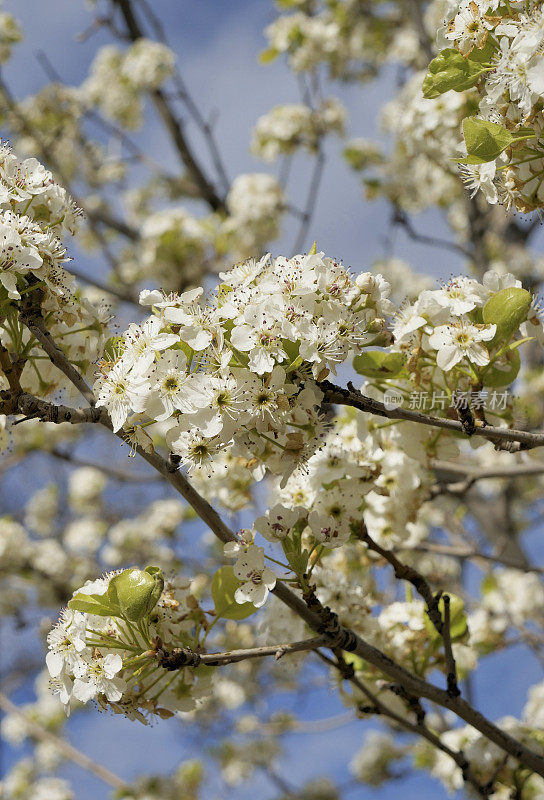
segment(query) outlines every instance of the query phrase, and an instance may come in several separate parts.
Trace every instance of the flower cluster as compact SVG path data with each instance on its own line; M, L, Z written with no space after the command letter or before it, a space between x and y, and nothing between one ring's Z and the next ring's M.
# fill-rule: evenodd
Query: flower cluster
M443 734L442 741L449 747L463 752L476 776L482 785L491 779L494 780L494 796L498 798L507 798L516 779L518 767L512 757L506 757L499 747L491 743L473 727L468 725L450 730ZM429 764L431 774L440 779L450 793L462 788L464 783L461 768L453 767L449 756L424 744L419 743L414 757L423 759ZM504 731L527 745L535 752L542 753L543 749L539 732L509 715L495 722ZM538 798L544 790L544 780L536 774L530 774L524 784L524 793L527 798Z
M312 152L316 151L320 138L329 133L343 134L346 118L345 110L336 99L331 98L323 101L317 109L313 110L306 105L292 104L277 106L258 120L254 129L251 147L253 153L266 161L272 161L281 155L292 155L300 148Z
M531 338L542 340L542 323L529 292L521 288L521 283L510 272L503 275L488 270L480 283L474 279L460 276L452 279L439 290L424 290L415 302L404 305L397 313L392 328L395 339L395 344L389 357L392 370L398 377L410 377L420 389L443 393L442 409L447 398L451 400L456 391L478 390L482 388L508 386L516 377L520 367L519 346ZM362 365L362 374L371 374L371 364ZM393 366L394 352L399 352L399 363Z
M381 8L376 12L373 7L362 9L359 3L354 0L311 2L304 0L280 0L277 4L282 9L294 9L290 12L281 15L264 30L270 46L261 55L262 61L266 63L275 59L281 54L287 55L289 66L296 72L310 72L325 64L332 77L347 80L366 80L374 75L377 67L388 60L399 60L404 63L416 60L421 56L417 27L410 12L402 20L402 10ZM434 20L425 14L420 26L430 33L437 29ZM399 15L404 24L399 23Z
M285 202L280 184L274 177L265 173L241 174L233 181L227 197L228 215L220 227L219 237L226 237L226 245L229 251L238 254L241 259L249 257L261 251L265 243L276 238L279 234L279 220L285 208ZM221 242L215 242L217 247Z
M369 197L384 196L396 205L408 211L417 211L437 205L450 207L457 197L463 193L452 159L458 156L459 128L462 119L468 112L466 93L451 93L431 98L425 97L422 88L424 72L416 71L405 83L395 97L381 108L381 125L383 132L394 139L395 146L387 156L378 145L370 141L358 139L350 141L344 149L344 157L353 169L362 173L364 186Z
M195 647L204 616L191 590L191 582L180 579L165 582L158 568L149 567L144 571L135 568L107 574L97 580L89 581L74 593L68 607L48 635L48 652L46 658L52 690L59 698L68 714L73 700L83 703L93 700L133 719L146 722L146 715L170 716L175 712L190 711L196 707L198 699L206 695L210 688L211 672L179 668L172 672L162 666L164 657L175 648Z
M209 237L204 223L179 206L147 215L141 229L141 242L138 246L137 261L124 267L124 277L129 280L140 280L144 275L153 274L164 288L178 290L199 282L202 276L202 266L209 243Z
M22 365L21 386L27 391L43 396L68 386L65 376L48 361L39 363L35 340L19 320L16 308L32 295L34 312L48 317L48 328L52 336L61 342L65 353L85 374L103 348L110 312L103 302L95 305L91 300L93 292L76 291L74 278L63 266L69 260L60 237L66 232L73 234L77 230L80 212L64 189L55 182L50 172L34 158L19 160L7 145L0 145L0 304L2 323L0 338L3 345L13 354L17 354Z
M53 181L52 175L34 157L22 161L16 157L8 146L0 145L0 281L9 299L21 299L20 289L27 285L26 277L30 274L44 283L50 293L59 297L68 297L73 287L73 279L61 266L66 262L66 251L58 237L64 229L74 234L80 212L67 195L66 191Z
M529 212L544 206L544 192L542 177L544 170L544 149L542 103L544 92L544 58L542 51L544 40L544 12L539 2L523 4L519 2L503 5L485 0L461 0L455 7L442 32L442 40L446 46L431 63L423 86L426 97L435 97L450 90L461 91L478 85L478 116L465 118L463 126L467 158L461 159L464 178L474 191L481 189L489 203L501 202L508 208L513 205L520 211Z
M325 431L319 408L323 395L316 382L324 379L351 355L360 353L371 343L388 343L390 336L385 327L385 316L394 309L388 298L389 286L379 275L361 274L356 279L339 263L317 252L288 259L264 257L259 261L249 260L220 275L223 281L215 295L206 304L200 304L201 288L166 297L157 291L143 291L139 301L155 311L142 325L133 324L113 346L112 359L104 364L96 385L98 404L108 409L116 432L126 424L162 422L168 446L191 471L209 471L216 455L231 445L235 454L252 462L254 478L262 478L265 468L286 477L319 447Z
M0 63L7 61L10 57L13 45L17 44L23 37L22 31L16 19L9 12L1 11L0 14Z
M175 55L168 47L158 42L140 38L124 52L111 45L104 46L98 52L91 66L90 75L78 90L78 96L84 106L96 106L107 116L119 122L125 127L135 129L142 125L142 112L141 93L159 88L173 73L175 62Z

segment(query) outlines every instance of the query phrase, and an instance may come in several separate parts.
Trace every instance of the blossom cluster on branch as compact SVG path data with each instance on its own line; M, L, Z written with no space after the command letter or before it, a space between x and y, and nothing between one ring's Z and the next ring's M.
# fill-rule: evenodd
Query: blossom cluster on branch
M165 296L157 291L142 291L139 301L155 311L142 325L133 325L111 344L112 358L104 364L96 388L99 404L110 412L115 431L127 423L145 435L144 425L156 421L163 423L168 447L191 471L208 469L215 455L232 443L233 453L251 462L257 480L266 469L286 477L319 447L326 429L319 409L323 395L316 382L325 378L353 353L360 353L370 344L385 343L390 337L385 327L385 317L392 309L385 280L366 272L354 279L341 264L318 253L285 258L249 260L222 274L217 293L206 303L199 302L203 289Z
M35 95L16 101L0 75L0 108L21 159L5 144L0 151L0 440L5 452L0 472L25 469L33 458L53 459L70 471L35 491L0 521L2 612L24 627L34 606L65 607L47 634L34 701L17 708L0 692L4 737L14 744L32 738L35 752L12 769L5 784L9 797L74 797L66 781L50 776L67 756L129 798L201 797L203 763L184 762L173 776L146 775L130 785L60 742L66 714L92 705L143 723L178 716L186 726L204 724L225 785L236 786L259 769L287 796L337 800L341 789L317 777L295 791L276 769L283 736L304 728L293 710L276 713L261 702L265 694L310 692L320 662L351 717L379 719L382 730L367 737L348 767L355 780L375 787L412 769L425 769L449 790L496 799L535 800L544 793L544 683L536 680L518 714L493 721L481 715L466 688L488 658L521 646L541 662L544 644L542 571L525 552L523 534L534 525L542 484L542 322L538 291L544 276L544 261L526 246L536 226L508 212L539 210L542 204L543 19L539 2L361 3L357 0L278 0L262 63L284 56L297 75L302 97L261 115L252 130L251 151L278 172L249 172L230 179L221 159L214 122L197 108L151 4L119 0L96 0L94 25L116 41L98 48L85 81L66 87L45 56L41 62L52 81ZM326 157L349 123L346 110L322 79L368 82L390 62L400 66L395 96L382 109L382 127L392 147L355 137L344 146L345 161L362 176L368 199L385 198L391 222L383 257L360 275L316 249L310 225ZM439 287L396 256L395 231L464 260ZM131 134L145 127L149 108L155 109L179 166ZM69 233L106 268L72 276L63 238ZM300 226L291 257L264 255L290 215ZM290 202L290 164L300 156L309 183L306 206ZM433 207L443 214L452 236L436 236L409 215ZM0 15L0 61L22 37L12 16ZM111 454L112 431L144 460L119 467ZM119 304L119 326L111 335L106 297ZM101 459L81 460L84 447L96 447ZM190 504L154 492L153 481ZM90 407L75 408L77 392Z
M540 2L505 4L462 0L451 11L445 29L438 33L450 46L442 50L431 63L423 85L424 97L434 98L448 91L461 92L474 86L477 90L478 115L464 118L463 129L466 157L460 159L466 180L475 192L481 189L489 203L502 202L508 210L511 206L526 213L542 208L544 200L543 178L544 172L542 129L542 96L544 92L544 17Z

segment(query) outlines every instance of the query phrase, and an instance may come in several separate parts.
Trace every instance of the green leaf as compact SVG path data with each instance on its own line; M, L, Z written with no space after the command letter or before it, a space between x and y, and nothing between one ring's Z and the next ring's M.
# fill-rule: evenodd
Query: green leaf
M492 573L488 573L482 580L480 586L480 590L483 596L488 594L496 589L498 584L496 577Z
M300 552L297 550L287 550L284 546L284 552L290 567L296 575L303 575L307 569L309 558L309 551L305 549Z
M510 385L518 375L521 364L519 353L515 350L510 350L504 354L507 362L504 368L499 368L492 364L488 369L482 372L482 381L485 386L495 388Z
M534 138L536 132L531 128L522 128L514 132L510 131L498 124L473 116L463 119L463 133L468 155L467 159L458 159L458 163L479 164L485 163L495 160L506 148L519 141Z
M366 169L371 166L383 163L384 159L382 153L371 145L363 147L348 144L343 150L342 154L351 168L358 171Z
M216 616L227 619L240 620L249 616L257 610L253 604L248 602L239 605L234 598L235 591L240 585L240 581L237 579L231 566L222 566L214 575L211 585L211 592L215 608Z
M110 602L107 594L102 595L77 593L68 603L68 607L72 610L79 611L85 613L101 616L120 616L120 610L118 606Z
M488 36L484 47L482 48L475 47L470 53L470 61L488 64L492 61L493 56L499 49L496 41L490 36Z
M457 49L447 48L441 52L430 62L428 72L423 82L423 96L428 99L433 99L450 90L461 91L468 89L475 85L480 75L486 71L482 64L463 57Z
M456 642L463 638L468 629L467 622L467 616L464 609L464 599L448 592L450 600L450 637L452 642ZM432 640L433 639L441 638L433 624L426 613L424 613L424 625ZM444 602L442 597L439 601L438 607L443 621L444 619Z
M160 598L164 585L164 581L161 570L157 567L149 567L144 570L136 568L129 568L112 578L109 585L107 594L112 604L117 605L125 618L135 622L149 614Z
M261 52L259 56L259 62L262 64L267 64L272 62L279 56L279 52L275 47L270 47Z
M122 336L112 336L105 342L104 349L104 355L108 360L113 362L117 359L120 350L124 349L124 340Z
M483 323L494 324L498 327L496 333L489 347L499 344L503 345L508 343L511 338L517 331L522 323L526 321L532 299L531 295L526 289L515 287L509 287L501 290L492 296L483 307L482 314Z
M345 663L353 665L354 670L360 672L364 671L366 662L362 658L355 654L350 652L346 651L342 653Z
M406 361L406 356L402 353L390 353L383 351L372 351L368 350L353 359L353 366L357 373L368 377L385 379L397 376L402 370Z
M317 254L317 243L315 239L313 243L313 244L309 251L308 255L313 255Z
M220 307L224 305L228 296L233 290L231 286L225 283L221 283L218 288L218 306Z

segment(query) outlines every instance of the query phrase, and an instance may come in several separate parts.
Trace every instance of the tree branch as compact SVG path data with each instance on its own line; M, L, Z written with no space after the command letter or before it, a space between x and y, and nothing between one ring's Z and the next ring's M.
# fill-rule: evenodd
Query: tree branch
M208 180L193 154L184 135L182 124L173 111L164 93L160 88L150 92L151 98L164 124L185 167L199 189L203 198L214 211L221 210L226 210L225 202L217 193L214 187ZM146 36L137 20L130 0L113 0L114 4L118 7L125 23L129 39L134 42Z
M59 460L65 461L77 467L90 467L98 470L114 480L130 483L149 483L161 479L153 475L141 474L136 474L107 465L92 462L77 458L68 453L65 453L56 449L46 451Z
M96 288L102 291L107 295L110 295L118 299L119 301L133 305L141 311L141 307L138 301L137 293L133 293L133 291L127 287L125 291L120 290L102 283L95 278L84 274L72 268L70 269L71 274L80 281Z
M472 785L482 797L488 797L492 792L492 786L484 787L475 777L471 766L462 751L455 751L440 740L440 738L430 730L421 719L416 723L412 722L389 708L377 695L368 688L364 682L355 676L353 668L342 659L335 661L317 651L317 655L324 661L339 671L344 679L352 683L371 703L371 707L366 707L361 704L357 707L362 714L375 713L393 721L406 731L414 733L429 741L432 745L449 756L457 765L461 769L464 781Z
M319 636L305 640L289 643L236 650L219 653L198 653L188 648L177 648L170 652L165 651L162 647L158 649L158 658L160 665L169 670L181 669L187 666L197 666L204 665L216 667L251 659L273 656L278 660L288 654L314 650L327 644L324 637Z
M88 408L75 408L62 405L55 405L26 393L21 393L15 399L10 392L2 391L0 395L0 405L1 413L12 415L17 414L23 414L25 419L39 419L44 422L51 422L57 424L66 423L75 424L100 423L112 429L107 414L103 408L96 408L92 406Z
M317 202L320 184L323 172L325 161L325 157L320 145L319 145L309 188L304 211L300 215L301 222L293 248L294 253L300 253L305 246L305 242L309 227L311 223Z
M414 568L400 562L392 552L385 549L372 539L367 530L365 525L362 521L357 525L356 532L357 538L366 544L369 550L376 552L392 566L397 579L407 581L413 585L416 590L424 600L427 606L427 614L439 634L443 635L444 624L438 605L442 593L434 594L425 578Z
M71 363L62 351L57 347L45 325L41 311L41 290L37 289L27 293L22 302L19 314L21 321L38 341L55 367L59 369L78 390L92 407L96 403L93 392L78 371Z
M404 668L351 630L339 624L337 615L323 607L313 592L307 593L302 600L282 582L278 581L273 592L279 599L307 623L317 635L324 638L329 648L346 650L354 653L394 681L402 686L405 691L417 698L425 698L453 712L525 766L544 777L544 757L540 755L493 724L461 697L451 697L448 692L437 687ZM223 543L235 540L235 536L212 506L197 492L179 470L179 460L174 457L167 460L155 452L147 452L135 444L134 449L163 476L192 507L217 537ZM80 417L88 416L87 420L81 419L77 421L99 422L111 431L112 426L107 413L102 409L91 408L76 411ZM27 395L38 416L40 404L44 402ZM71 415L75 409L65 409L71 416L65 421L72 421ZM58 408L45 402L46 410ZM123 430L115 434L124 441ZM21 399L17 401L20 408Z
M526 572L533 572L539 574L544 574L544 566L521 565L517 559L509 559L502 556L487 554L475 549L469 548L464 548L431 542L426 542L415 545L405 546L399 545L395 550L403 552L426 552L439 554L462 560L473 559L479 559L511 568Z
M224 192L228 193L230 183L213 131L212 124L204 118L192 97L179 71L176 68L173 78L179 96L201 132L206 142L219 179L222 184ZM167 46L169 45L163 25L151 6L146 0L140 0L140 4L148 18L150 25L154 28L157 39Z
M470 259L472 256L472 252L457 243L418 233L413 227L405 211L395 206L393 212L393 217L392 219L393 225L399 225L404 228L410 239L431 246L449 250Z
M389 409L381 402L364 395L349 382L346 390L327 381L322 381L318 385L324 393L325 402L353 407L364 412L391 419L408 421L467 435L461 422L425 414L421 412L400 407ZM479 426L477 420L475 436L480 436L496 444L505 443L513 443L512 452L516 449L526 450L544 446L544 433L540 432L533 433L525 431L489 426Z
M433 468L438 471L447 474L465 475L464 480L450 483L440 481L430 489L431 497L444 493L456 495L463 495L478 481L493 478L500 478L509 479L544 474L544 464L533 463L529 464L520 464L492 469L480 469L443 462L433 462Z
M447 690L451 697L455 697L460 695L460 691L457 682L457 670L452 648L451 637L450 596L444 593L442 596L444 607L444 620L442 628L442 637L444 644L444 650L446 670L447 686Z

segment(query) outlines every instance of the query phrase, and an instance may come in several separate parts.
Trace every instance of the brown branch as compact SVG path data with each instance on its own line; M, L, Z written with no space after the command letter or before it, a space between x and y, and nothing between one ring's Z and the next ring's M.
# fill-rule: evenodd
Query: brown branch
M472 252L460 245L454 242L418 233L413 227L405 211L395 206L393 211L392 224L402 226L410 238L414 241L455 252L468 258L472 258Z
M236 650L219 653L198 653L188 648L177 648L168 653L162 646L157 649L157 657L160 665L169 670L176 670L188 666L197 667L201 665L206 665L211 667L222 666L251 659L273 656L277 660L288 654L312 650L326 645L326 639L320 636L296 642Z
M391 551L387 550L374 541L368 532L365 524L361 521L355 529L355 534L359 540L365 543L369 550L377 553L392 566L397 579L407 581L413 585L416 590L424 600L427 606L426 612L438 633L442 636L444 624L438 605L442 593L434 594L425 578L414 568L401 562Z
M210 666L218 666L237 662L250 659L272 656L277 660L288 654L296 653L313 650L326 645L326 639L320 636L316 636L308 639L295 642L245 649L236 650L223 653L201 654L201 663Z
M99 764L65 740L43 727L37 722L29 717L3 693L0 692L0 707L6 713L13 714L22 718L29 733L33 738L52 744L65 758L93 774L105 783L117 790L125 790L129 787L125 781L105 767Z
M453 697L459 696L460 692L457 681L457 671L455 659L453 654L451 638L450 598L446 593L442 595L444 607L444 620L442 628L442 637L444 645L444 650L446 670L447 688L448 693Z
M34 289L26 294L22 299L19 311L21 321L38 341L54 366L62 372L88 402L92 407L95 403L94 394L81 375L55 343L45 325L41 310L41 302L43 295L41 289Z
M510 559L500 556L487 554L475 549L469 548L464 548L431 542L427 542L414 545L405 546L400 545L395 548L396 551L403 552L426 552L433 553L463 560L471 559L482 560L527 572L534 572L538 574L544 574L544 567L528 565L524 566L520 564L518 560Z
M336 623L331 625L331 614L318 604L312 609L283 583L279 580L272 592L307 623L312 630L326 638L328 647L345 649L354 653L402 686L415 697L424 697L453 712L513 757L544 778L544 758L496 726L460 697L453 698L445 691L425 681L395 662L388 656L362 639L354 632ZM192 507L220 540L226 543L235 539L234 533L229 529L215 510L191 485L177 469L176 464L166 460L156 453L149 453L136 446L136 451L161 474ZM99 422L111 431L111 422L102 409L91 408L82 410L66 409L72 414L75 410L78 415L88 415L89 419L80 419L76 421ZM91 419L89 415L101 413L99 419ZM55 422L49 413L47 420ZM123 432L116 435L123 440ZM34 398L30 399L35 402L42 403Z
M106 285L95 278L84 274L72 268L70 269L71 274L80 281L96 288L102 291L107 295L110 295L118 299L119 301L133 305L137 307L141 312L141 307L138 301L137 293L133 292L127 285L125 292L114 287Z
M123 482L142 483L156 482L159 478L153 475L141 474L136 474L107 465L92 462L75 457L68 453L65 453L56 449L46 451L59 460L65 461L77 467L90 467L98 470L114 480Z
M439 737L430 730L421 719L414 723L392 710L373 692L369 689L363 681L355 676L352 665L347 664L341 657L335 662L317 650L317 655L325 662L340 672L343 678L351 683L370 701L371 706L358 705L358 710L363 714L373 713L384 717L397 724L406 731L414 733L430 742L434 747L448 755L457 765L461 770L464 781L472 785L482 797L488 797L492 792L492 787L485 787L476 779L471 766L462 751L456 751L441 741Z
M460 695L457 683L457 676L456 665L452 649L450 623L450 600L449 595L439 592L434 594L425 578L414 568L399 561L393 553L382 547L372 539L367 530L365 525L362 521L357 527L356 534L359 539L366 544L369 549L377 553L393 567L395 575L399 580L405 580L411 583L425 601L427 606L426 612L437 631L443 639L447 686L448 694L453 697ZM444 620L439 608L439 602L442 597L444 605Z
M218 176L223 186L223 190L227 193L229 189L230 183L213 131L212 124L204 118L192 97L179 71L175 69L173 79L178 95L186 107L204 137ZM144 0L140 0L140 4L148 18L150 25L154 28L157 39L169 47L163 24L149 3Z
M440 481L429 489L432 497L445 493L455 495L463 495L478 481L486 479L497 478L510 479L521 477L535 476L544 474L544 464L519 464L506 467L499 467L495 469L480 469L460 466L446 462L434 462L433 468L437 471L446 475L465 475L463 480L450 483Z
M506 752L538 774L544 777L544 758L493 724L461 697L452 697L445 691L423 680L392 660L391 658L360 638L356 633L337 624L336 642L331 641L333 637L330 632L330 610L326 608L319 614L318 609L321 604L317 601L313 606L312 616L307 616L306 620L317 633L326 630L329 637L329 647L339 647L354 653L402 686L407 692L415 697L423 697L453 712ZM290 602L290 598L286 598L285 603L295 610L295 604ZM315 617L321 620L321 624L316 626Z
M306 238L315 210L317 202L320 184L323 173L325 161L325 156L320 146L315 157L314 168L310 182L305 207L300 216L301 222L293 248L293 252L297 253L301 252L305 245Z
M17 360L13 361L9 352L0 341L0 370L4 375L8 383L11 392L17 393L21 392L20 379L25 362L24 360Z
M226 211L225 202L217 193L213 185L209 182L191 150L183 131L182 123L177 117L171 107L162 89L156 89L149 93L158 113L162 120L185 167L199 189L203 198L214 211ZM134 42L146 36L137 20L130 0L112 0L119 9L125 24L129 39Z
M389 409L381 402L364 395L354 387L352 383L348 381L348 388L339 387L328 381L322 381L318 385L323 392L325 402L353 407L359 410L389 419L409 421L466 435L461 422L444 418L432 416L421 412L400 407ZM526 450L544 446L544 432L532 432L489 426L482 427L477 426L474 436L480 436L496 444L507 442L513 443L512 452L516 450Z
M273 592L279 599L307 623L311 630L325 639L327 646L333 650L337 648L354 653L394 681L402 686L405 691L417 698L425 698L453 712L514 758L544 778L544 757L540 755L496 726L461 697L451 697L448 692L433 685L406 669L351 630L339 624L337 615L322 606L313 592L305 596L305 600L301 599L282 582L278 581ZM173 456L167 460L155 452L146 452L136 445L134 449L163 476L192 507L218 538L224 543L235 540L235 536L212 506L197 492L179 470L179 458ZM111 431L112 425L104 409L91 408L83 410L67 409L71 416L75 410L80 418L88 414L89 419L80 421L99 422ZM41 401L27 395L30 399L32 407L39 411ZM124 441L123 430L115 434ZM58 408L45 403L47 409Z
M23 414L25 419L39 419L44 422L77 424L100 423L111 428L108 416L104 409L95 407L83 408L75 408L62 405L55 405L26 393L22 393L13 399L11 392L0 392L0 405L1 413L12 415L17 414Z

